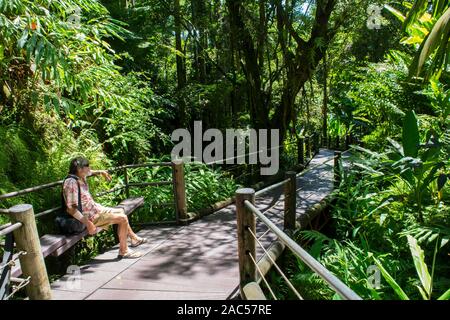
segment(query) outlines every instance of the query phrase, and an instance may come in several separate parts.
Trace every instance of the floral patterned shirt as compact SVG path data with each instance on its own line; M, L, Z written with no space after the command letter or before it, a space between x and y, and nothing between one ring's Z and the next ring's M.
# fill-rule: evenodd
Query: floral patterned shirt
M101 210L102 206L94 201L89 191L89 188L86 180L80 179L78 181L73 178L69 178L64 181L63 189L67 207L78 206L78 187L77 183L79 182L80 186L81 196L82 210L83 215L87 215L88 219L92 221L95 217Z

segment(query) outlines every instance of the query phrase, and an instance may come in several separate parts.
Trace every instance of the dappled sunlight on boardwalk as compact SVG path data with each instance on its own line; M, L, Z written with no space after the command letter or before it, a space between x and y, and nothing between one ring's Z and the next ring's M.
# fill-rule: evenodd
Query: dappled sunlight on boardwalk
M118 246L97 257L81 268L81 288L70 288L70 276L65 276L52 284L54 299L226 299L234 292L239 282L236 215L233 204L186 226L178 227L152 227L139 232L139 236L147 237L150 241L138 248L145 256L136 260L116 260ZM297 217L304 213L307 208L323 199L332 189L332 166L320 166L297 178ZM280 187L270 192L256 197L256 206L279 227L283 227L284 189ZM333 151L322 149L311 161L310 166L315 166L333 157ZM277 238L269 231L261 240L266 248ZM267 230L266 226L257 221L257 235L261 236ZM263 251L257 245L257 257L262 257Z

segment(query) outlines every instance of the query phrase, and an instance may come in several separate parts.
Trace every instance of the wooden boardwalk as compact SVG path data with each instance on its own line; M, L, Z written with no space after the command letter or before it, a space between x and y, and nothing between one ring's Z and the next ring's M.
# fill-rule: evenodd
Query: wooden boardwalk
M150 241L138 248L145 254L141 259L117 260L118 245L81 267L80 281L75 282L73 276L66 275L52 283L53 299L60 299L181 299L185 300L200 299L227 299L235 294L239 283L237 239L235 206L231 205L186 226L176 227L152 227L139 231L139 236L147 237ZM320 166L297 178L297 218L308 208L321 200L332 191L333 160L326 165ZM256 197L256 206L281 228L283 224L283 212L284 204L283 189L280 187L270 192ZM311 161L309 166L313 167L333 157L333 150L322 149ZM275 240L276 236L269 232L263 237L262 242L267 247ZM261 235L267 228L257 221L257 234ZM262 257L262 250L257 248L257 258Z

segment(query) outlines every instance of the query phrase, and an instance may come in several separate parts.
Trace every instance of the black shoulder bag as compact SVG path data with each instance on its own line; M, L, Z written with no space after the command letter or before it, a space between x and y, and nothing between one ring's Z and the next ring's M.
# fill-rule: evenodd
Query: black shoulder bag
M82 233L86 228L84 224L67 213L67 206L64 195L64 191L62 187L61 196L61 206L62 208L55 220L56 225L59 229L60 233L67 235L70 235ZM75 175L68 175L64 180L62 186L64 186L65 181L68 179L75 179L77 183L78 189L78 211L82 214L81 190L78 180L80 179Z

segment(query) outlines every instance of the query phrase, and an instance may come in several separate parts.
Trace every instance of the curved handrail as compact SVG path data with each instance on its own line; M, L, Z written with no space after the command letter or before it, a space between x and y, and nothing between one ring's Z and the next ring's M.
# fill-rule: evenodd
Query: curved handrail
M352 300L363 300L356 293L347 286L338 278L329 271L306 251L302 248L284 232L273 223L257 208L249 201L245 199L244 205L268 227L277 235L279 240L283 242L286 246L290 248L295 255L299 258L323 279L340 295L345 299Z

